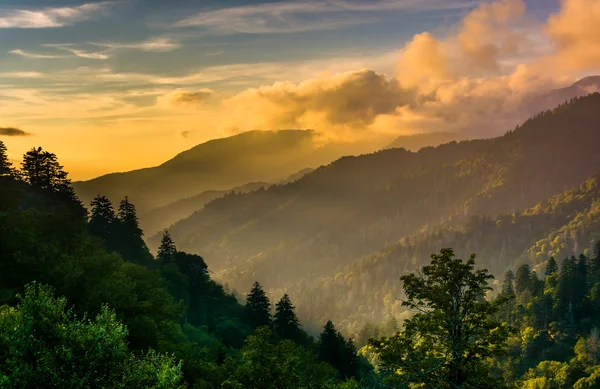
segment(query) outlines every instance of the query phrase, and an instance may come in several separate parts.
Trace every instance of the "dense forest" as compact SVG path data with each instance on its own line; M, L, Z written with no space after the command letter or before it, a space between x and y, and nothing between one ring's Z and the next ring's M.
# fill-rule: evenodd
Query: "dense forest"
M151 250L147 245L134 202L126 195L116 202L100 192L84 206L56 155L39 147L26 152L20 168L13 167L0 140L0 388L226 388L230 389L343 388L467 388L590 389L600 387L600 188L597 124L600 93L576 100L539 115L500 138L453 143L414 152L393 149L358 157L346 157L294 180L245 193L233 192L209 202L202 211L162 232ZM196 231L191 237L183 234L186 228Z
M600 94L593 94L563 103L554 109L540 113L499 138L453 142L412 152L399 148L353 157L344 157L293 182L247 193L228 195L211 201L201 210L168 228L182 250L203 255L217 278L236 290L247 290L256 279L264 284L269 295L274 297L286 292L294 296L300 318L308 324L333 319L344 333L356 337L365 325L401 318L404 310L395 299L399 292L398 277L418 267L427 256L443 247L453 247L461 257L477 251L481 256L481 265L500 275L516 263L526 262L533 266L540 265L551 255L559 257L589 250L597 236L594 228L597 193L594 176L600 164L598 125L600 118ZM160 241L160 234L149 238L149 246L155 250Z

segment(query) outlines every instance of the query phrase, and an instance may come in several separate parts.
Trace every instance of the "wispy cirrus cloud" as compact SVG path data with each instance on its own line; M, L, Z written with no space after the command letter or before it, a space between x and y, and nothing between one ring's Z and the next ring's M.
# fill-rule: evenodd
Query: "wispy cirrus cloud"
M220 34L245 33L290 33L307 31L330 30L371 22L377 20L364 13L379 13L387 11L422 11L466 9L476 6L478 2L469 0L377 0L368 2L353 0L327 0L319 2L307 1L281 2L225 8L200 13L175 23L174 27L201 27Z
M17 49L9 51L9 53L29 58L44 59L52 59L67 58L70 56L64 55L46 54L40 53L36 53L23 50L19 49Z
M146 52L166 52L175 50L181 47L182 45L168 38L162 37L155 37L144 41L138 42L122 43L124 42L90 42L90 44L111 49L129 49L138 50Z
M99 14L105 13L111 5L116 3L108 0L107 2L89 3L73 7L62 7L35 9L7 9L0 13L0 28L53 28L71 25L84 20L90 19Z

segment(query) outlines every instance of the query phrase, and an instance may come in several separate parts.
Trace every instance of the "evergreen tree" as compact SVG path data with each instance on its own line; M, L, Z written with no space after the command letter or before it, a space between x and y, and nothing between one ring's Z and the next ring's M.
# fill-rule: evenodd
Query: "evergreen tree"
M339 371L342 379L354 377L358 378L358 365L356 351L355 347L351 339L346 340L335 328L332 322L328 320L319 336L318 344L319 348L318 355L321 360L328 363Z
M517 295L519 295L526 291L530 289L531 285L531 270L529 264L522 264L517 270L515 277L515 291Z
M115 242L118 252L128 261L150 265L152 257L143 239L143 231L140 229L136 210L134 205L125 197L120 203L117 215L117 235Z
M508 328L493 318L499 308L484 298L490 289L488 282L492 277L487 270L475 270L474 254L465 262L456 258L452 249L442 249L440 254L433 254L431 264L423 268L421 273L401 277L406 298L402 305L416 311L415 315L404 322L404 330L391 338L372 342L379 356L383 370L391 373L391 379L406 386L410 383L424 387L457 388L502 388L502 383L491 375L485 359L503 353L508 335Z
M271 307L270 302L267 296L259 282L255 282L250 292L247 296L246 305L245 307L249 323L252 328L256 328L262 326L271 326Z
M273 324L274 332L283 339L288 339L298 341L301 331L299 322L295 312L295 309L288 295L286 293L276 305L276 311L274 317Z
M68 174L58 162L56 155L44 150L40 147L33 148L24 155L22 164L21 173L25 181L35 188L55 194L57 197L75 204L81 206L81 205L72 187Z
M110 200L106 196L98 195L91 201L91 213L88 225L89 230L91 234L104 240L107 249L111 249L114 245L111 240L114 239L116 218L113 206Z
M12 164L9 160L7 154L7 149L4 143L5 142L0 141L0 176L14 175L14 168L13 170Z
M159 245L157 259L163 264L169 263L173 261L177 252L176 246L171 237L168 231L169 230L165 230L162 237L160 247Z
M556 260L553 258L555 257L550 257L547 262L545 273L545 276L549 276L553 274L558 273L558 266Z

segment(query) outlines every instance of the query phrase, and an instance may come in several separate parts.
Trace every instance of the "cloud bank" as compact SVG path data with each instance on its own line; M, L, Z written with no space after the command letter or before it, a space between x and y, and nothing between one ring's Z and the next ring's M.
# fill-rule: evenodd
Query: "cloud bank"
M243 91L223 101L224 110L228 113L222 128L238 131L295 127L316 129L333 137L370 137L380 134L406 134L437 131L449 131L472 137L495 136L506 132L542 109L549 109L560 103L565 94L553 94L552 90L569 85L589 71L600 71L600 3L596 0L563 0L559 12L551 15L546 22L539 23L528 16L523 0L500 0L492 3L482 3L466 15L450 34L440 37L428 32L418 33L398 51L397 73L391 77L368 70L361 70L311 79L300 83L280 82ZM571 93L584 94L584 89L571 89Z

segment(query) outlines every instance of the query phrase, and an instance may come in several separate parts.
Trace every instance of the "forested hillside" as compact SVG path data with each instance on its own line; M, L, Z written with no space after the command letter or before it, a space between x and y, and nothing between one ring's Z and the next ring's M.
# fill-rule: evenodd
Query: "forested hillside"
M273 292L292 290L298 295L301 317L319 321L328 312L344 322L344 331L355 333L370 318L378 319L393 312L393 289L386 283L402 271L413 270L424 253L436 251L444 244L454 242L444 230L457 231L474 222L473 233L484 233L487 223L502 229L513 213L528 209L553 196L576 187L595 173L600 165L598 123L600 119L600 93L566 102L552 111L542 112L500 138L451 143L433 148L425 148L415 153L398 148L356 157L346 157L311 173L296 182L250 193L234 195L215 200L189 218L175 224L169 231L185 250L203 254L222 279L235 288L245 289L257 278ZM494 272L502 272L513 263L523 258L521 252L553 232L542 225L529 235L511 231L517 238L500 245L492 258L482 254L482 265L491 267ZM386 255L395 270L388 279L386 269L358 272L347 270L366 262L364 258L397 243L424 248L418 255ZM466 250L472 249L486 254L496 248L492 239L489 251L484 240L470 239ZM339 284L353 284L351 290L336 290ZM558 229L572 221L566 219L551 226ZM159 236L149 240L155 248ZM458 240L457 251L462 251Z
M425 387L594 389L600 385L600 340L597 325L600 314L600 249L598 221L600 176L593 176L574 189L548 198L523 212L473 218L460 229L442 226L405 240L327 280L318 279L303 288L316 288L318 299L309 302L339 318L346 332L366 317L373 321L360 330L356 341L345 337L331 320L314 317L322 327L311 336L293 304L312 295L292 285L273 305L261 283L254 281L246 296L235 295L210 278L212 273L202 256L181 251L169 233L163 233L156 257L146 248L134 204L125 196L116 207L103 195L95 196L87 212L76 195L56 155L37 147L25 154L21 170L13 168L0 141L0 388L243 389L369 389ZM482 260L457 258L453 250L427 251L434 246L447 246L451 243L464 252L480 251ZM501 282L495 282L485 263L491 268L509 267ZM376 283L387 294L379 304L380 291L368 288ZM581 250L578 256L568 254Z
M108 174L89 181L74 183L74 188L82 200L87 204L97 194L102 193L115 202L127 194L137 204L140 212L145 212L181 199L199 195L202 191L213 190L221 191L255 182L278 182L306 167L314 168L330 162L343 155L351 154L359 150L365 151L364 146L353 144L328 144L321 146L314 141L318 134L308 130L282 130L280 131L251 131L227 138L211 140L179 154L159 166L129 172Z
M143 241L135 206L125 196L115 208L107 197L99 195L91 202L89 215L74 193L67 175L54 154L37 147L29 151L20 170L13 168L7 158L5 145L0 140L0 388L197 388L357 388L355 380L372 374L369 365L357 355L353 344L339 333L330 321L317 340L303 330L290 297L284 293L274 307L258 283L248 292L244 306L238 302L245 297L233 295L212 279L202 257L180 251L166 233L156 257L152 256Z

